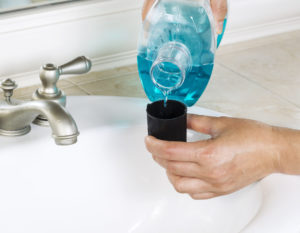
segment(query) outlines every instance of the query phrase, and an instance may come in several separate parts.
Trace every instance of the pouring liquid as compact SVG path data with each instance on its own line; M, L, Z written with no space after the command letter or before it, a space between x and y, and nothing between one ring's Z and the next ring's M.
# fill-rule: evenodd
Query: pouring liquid
M171 91L169 90L165 91L162 91L164 96L164 106L166 109L167 105L168 97Z

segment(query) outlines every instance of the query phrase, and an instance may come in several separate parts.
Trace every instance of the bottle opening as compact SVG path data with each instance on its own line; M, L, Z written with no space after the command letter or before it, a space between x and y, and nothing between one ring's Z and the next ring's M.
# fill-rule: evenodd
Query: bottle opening
M158 55L151 68L150 73L153 82L156 86L164 91L170 91L179 88L183 83L186 77L186 72L189 70L191 62L191 57L188 48L184 45L180 43L176 42L170 42L166 44L159 50Z
M164 89L174 89L182 85L182 83L185 78L185 70L177 64L173 62L167 61L162 61L155 64L154 63L151 73L152 80L156 86L157 86Z

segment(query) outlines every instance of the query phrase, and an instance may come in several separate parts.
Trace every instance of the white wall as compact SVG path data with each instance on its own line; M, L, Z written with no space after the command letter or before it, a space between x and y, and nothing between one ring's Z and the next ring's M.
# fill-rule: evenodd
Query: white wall
M96 69L99 62L101 65L97 67L104 68L107 63L110 67L112 61L116 64L122 65L123 59L130 56L131 62L134 62L134 51L136 47L136 40L139 29L141 0L116 1L106 0L101 0L97 1L84 1L72 4L68 7L62 6L58 6L50 8L43 8L31 11L27 11L14 15L0 16L0 77L5 77L9 76L23 85L38 82L38 70L40 66L48 62L52 62L59 65L79 55L85 55L93 59ZM122 59L118 60L120 56L115 54L120 54Z
M22 86L39 82L38 77L38 68L49 61L59 65L79 55L86 55L93 59L94 70L110 68L116 66L131 64L135 62L137 38L140 27L140 11L142 0L97 0L93 1L84 1L65 6L59 6L48 8L43 8L11 15L0 15L0 78L9 77L16 79ZM258 37L292 30L300 29L300 0L231 0L228 30L224 39L223 44L233 43Z
M270 35L300 29L300 0L230 0L230 14L229 21L230 19L228 30L223 44L232 43Z

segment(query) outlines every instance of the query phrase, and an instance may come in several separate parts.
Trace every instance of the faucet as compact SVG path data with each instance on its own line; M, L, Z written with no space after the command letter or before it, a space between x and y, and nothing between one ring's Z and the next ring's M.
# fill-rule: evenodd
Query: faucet
M38 89L33 95L33 100L29 101L22 101L11 98L13 94L13 90L17 88L17 84L12 79L7 79L1 82L0 87L3 91L4 97L4 101L0 101L0 135L9 136L19 136L24 135L30 132L31 128L30 124L35 121L36 124L44 126L49 125L52 130L52 135L57 145L70 145L76 143L79 133L75 121L65 107L66 103L66 97L63 92L56 87L56 83L58 80L60 74L75 74L88 72L91 67L91 63L86 57L80 57L62 66L57 67L52 64L49 64L42 66L40 76L42 81L43 87Z
M32 100L49 100L57 103L66 108L66 96L62 90L57 87L57 83L61 75L74 74L83 74L89 72L92 66L91 60L84 56L80 56L65 64L60 66L57 66L51 63L43 65L40 69L40 79L43 86L39 88L33 93ZM35 119L33 123L42 126L49 126L48 118L41 114Z

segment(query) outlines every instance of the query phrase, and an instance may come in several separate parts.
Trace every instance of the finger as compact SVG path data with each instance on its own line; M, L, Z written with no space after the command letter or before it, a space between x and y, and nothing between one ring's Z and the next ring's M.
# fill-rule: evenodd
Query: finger
M171 161L159 158L160 157L153 156L153 159L161 166L167 170L167 172L168 172L175 175L180 176L192 178L200 178L204 180L206 178L201 176L201 168L198 164L190 162L185 162Z
M196 143L176 142L172 142L160 140L155 138L151 136L147 136L145 139L145 143L148 151L152 154L160 158L167 160L181 161L190 162L195 162L199 160L198 158L202 151L207 151L205 149L209 141L199 141Z
M200 179L208 183L214 184L213 183L214 179L211 176L210 171L208 168L204 167L198 163L188 162L181 162L162 159L156 156L153 156L153 158L162 168L166 169L167 172L177 176L185 177L190 178L195 178Z
M208 192L206 193L190 194L191 198L195 200L202 200L214 198L219 196L219 195L215 193Z
M208 183L202 180L195 178L191 178L179 176L173 174L169 172L167 172L167 175L169 180L172 184L177 192L182 193L194 194L201 193L213 192L213 187Z
M216 23L216 30L218 34L221 34L223 30L223 28L224 20L227 14L227 0L211 0L211 6L212 10Z
M224 117L214 117L191 114L188 114L187 121L187 126L188 128L198 132L210 135L214 137L215 137L224 129L226 125L226 121Z
M148 13L155 1L156 0L145 0L144 3L142 10L142 20L146 20L145 19Z

